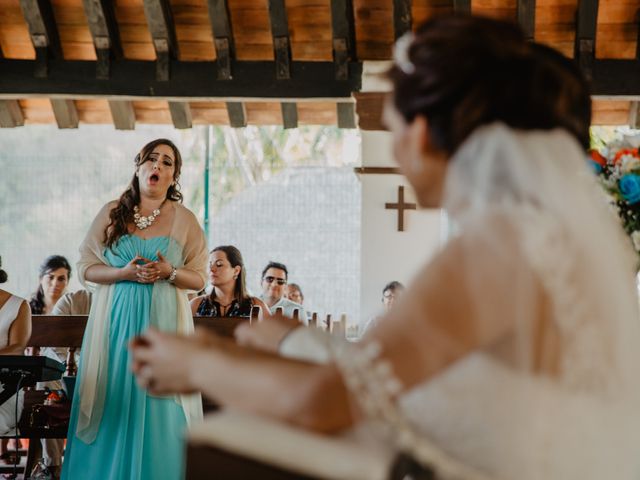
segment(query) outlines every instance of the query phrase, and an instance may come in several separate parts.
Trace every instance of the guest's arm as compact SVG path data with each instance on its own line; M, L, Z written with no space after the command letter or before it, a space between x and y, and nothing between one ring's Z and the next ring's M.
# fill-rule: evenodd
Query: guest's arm
M17 315L10 328L8 337L9 337L8 345L0 350L0 355L22 355L30 338L32 325L31 324L31 311L27 302L23 301L20 307Z

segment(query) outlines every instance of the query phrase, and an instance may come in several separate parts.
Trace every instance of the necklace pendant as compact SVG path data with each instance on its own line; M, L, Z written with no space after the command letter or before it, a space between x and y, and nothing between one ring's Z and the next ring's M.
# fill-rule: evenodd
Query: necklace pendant
M150 216L146 216L140 215L138 206L134 206L134 223L138 229L143 230L147 228L152 225L156 218L156 217L160 215L160 209L155 209Z

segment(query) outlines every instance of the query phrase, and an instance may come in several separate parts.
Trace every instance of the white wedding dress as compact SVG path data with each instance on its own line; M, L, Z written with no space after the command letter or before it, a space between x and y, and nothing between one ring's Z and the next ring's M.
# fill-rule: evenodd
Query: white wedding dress
M321 478L350 479L387 478L393 452L404 452L434 471L438 480L640 480L640 318L634 280L635 253L590 176L583 151L571 136L563 131L516 132L498 123L478 129L455 154L448 171L444 205L458 232L414 280L388 322L383 322L355 345L314 329L297 328L282 341L280 351L284 356L322 363L336 362L362 422L335 440L304 432L314 444L326 444L325 457L304 464L294 460L310 453L300 430L273 424L268 449L259 438L251 443L251 427L232 445L248 455L304 473L317 473ZM494 324L496 315L508 327L495 343L470 346L467 338ZM237 436L234 422L209 426L219 446ZM435 270L440 285L452 278L459 282L428 296L423 278ZM441 304L439 323L411 303L416 298ZM447 317L447 312L460 313L452 303L464 304L472 320L462 324L460 317ZM346 474L325 467L342 462L353 468ZM441 359L449 352L465 352L443 366ZM332 441L348 454L338 459L331 449ZM447 321L459 321L466 329L448 329ZM414 382L406 389L400 371ZM359 442L376 437L376 446ZM360 456L353 445L364 446ZM356 456L360 465L348 465ZM441 292L451 295L442 301Z

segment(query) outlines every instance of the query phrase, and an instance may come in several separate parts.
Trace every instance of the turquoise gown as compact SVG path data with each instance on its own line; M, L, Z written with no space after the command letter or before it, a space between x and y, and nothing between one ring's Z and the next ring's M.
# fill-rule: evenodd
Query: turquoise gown
M95 441L87 445L75 435L79 408L79 389L75 390L62 475L65 480L175 480L183 477L183 433L186 428L186 419L183 409L173 397L161 398L151 396L139 388L130 369L131 356L127 346L129 341L146 330L150 325L153 285L126 281L116 283L113 294L110 324L107 389L103 415ZM170 237L156 237L145 240L133 235L124 235L111 250L107 250L104 255L111 266L122 267L138 254L151 260L157 260L156 251L166 256L169 249ZM164 290L163 302L173 302L169 309L175 311L175 296ZM80 371L83 363L81 354Z

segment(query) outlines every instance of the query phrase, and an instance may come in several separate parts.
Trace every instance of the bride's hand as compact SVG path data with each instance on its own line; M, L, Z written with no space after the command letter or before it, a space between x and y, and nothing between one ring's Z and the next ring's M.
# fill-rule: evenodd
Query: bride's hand
M129 347L133 355L133 361L131 368L136 376L138 384L153 394L190 393L194 391L195 387L191 381L190 368L196 368L193 361L201 350L207 348L193 337L185 337L164 333L150 327L143 335L133 340ZM202 365L198 365L197 368L207 368Z

